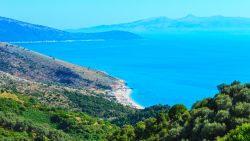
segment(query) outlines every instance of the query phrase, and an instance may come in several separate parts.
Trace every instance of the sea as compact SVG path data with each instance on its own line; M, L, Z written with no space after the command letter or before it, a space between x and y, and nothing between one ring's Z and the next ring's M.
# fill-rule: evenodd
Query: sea
M76 41L54 42L40 42L14 43L31 50L75 64L107 72L111 75L117 77L126 81L128 86L134 91L131 96L133 100L144 107L148 107L157 104L166 104L170 105L179 104L183 104L190 108L196 102L205 98L212 97L218 93L217 85L224 83L230 83L235 80L243 82L250 82L250 34L237 34L210 32L208 33L198 33L168 34L145 36L141 39L135 40L96 40Z

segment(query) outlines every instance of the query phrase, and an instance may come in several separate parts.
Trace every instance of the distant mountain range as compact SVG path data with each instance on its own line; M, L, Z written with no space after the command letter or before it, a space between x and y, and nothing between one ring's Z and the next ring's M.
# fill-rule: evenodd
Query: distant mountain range
M172 19L165 17L161 17L146 19L128 23L117 24L111 25L104 25L86 28L76 29L67 30L67 31L74 32L84 32L88 33L97 32L103 32L113 30L118 30L131 32L136 33L160 33L176 31L182 31L203 30L210 30L208 31L215 30L227 31L242 30L250 30L250 19L246 18L234 17L214 16L210 17L197 17L193 15L188 15L188 16L178 19Z
M135 39L139 38L139 36L135 34L127 32L121 31L112 31L114 30L96 33L71 33L64 31L44 26L32 24L7 18L1 17L0 18L0 41L10 42L23 41L42 41L55 40L59 41L64 40L97 40L102 39L106 40L115 39L124 40L131 39Z

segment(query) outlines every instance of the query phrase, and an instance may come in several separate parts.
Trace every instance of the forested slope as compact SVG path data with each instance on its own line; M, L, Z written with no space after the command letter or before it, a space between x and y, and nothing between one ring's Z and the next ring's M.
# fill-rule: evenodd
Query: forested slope
M194 141L211 140L209 141L217 140L224 141L222 140L231 141L231 140L238 141L246 141L250 140L250 132L249 128L250 118L250 84L241 84L237 81L236 81L229 85L224 84L217 86L220 92L214 96L216 97L204 99L194 104L192 108L189 110L183 105L179 104L172 107L171 108L168 113L163 113L159 114L156 118L150 118L143 121L138 122L135 126L127 125L123 126L120 130L117 131L108 139L118 141L125 140L136 141L140 140L155 141L176 141L183 140ZM244 124L249 124L238 128L235 130L233 129ZM218 139L218 138L224 136L226 137Z

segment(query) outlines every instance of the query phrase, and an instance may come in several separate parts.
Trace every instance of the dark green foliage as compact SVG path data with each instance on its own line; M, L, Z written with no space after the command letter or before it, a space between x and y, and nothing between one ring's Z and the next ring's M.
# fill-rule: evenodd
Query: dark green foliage
M170 106L166 105L156 105L140 110L135 110L132 112L125 115L119 117L112 121L112 123L113 123L120 126L127 124L135 125L137 122L142 121L149 118L156 117L161 113L167 113L170 108Z
M215 122L211 123L210 123L207 121L206 121L201 129L200 135L202 136L198 137L199 140L202 139L214 140L215 138L215 137L219 136L223 136L226 132L226 126L223 122L222 124L220 123Z
M91 140L100 140L105 138L108 134L113 132L113 131L117 128L109 123L110 122L98 120L83 113L68 112L60 111L55 111L57 112L53 112L53 114L51 117L51 122L56 125L56 128L61 130L77 138Z
M77 93L71 94L73 93L65 93L65 94L69 99L71 101L78 107L82 110L81 111L86 113L92 116L104 118L110 118L114 117L123 116L132 113L133 111L131 108L127 107L124 106L118 103L108 100L103 97L96 95L98 96L93 96L85 95Z
M126 125L121 128L121 129L114 133L114 135L109 138L109 140L114 141L131 141L135 140L135 135L134 128L130 125Z
M205 99L204 99L195 103L194 105L193 103L192 109L196 109L200 108L205 107L213 108L213 105L210 105L210 104L213 99L211 98L207 98Z
M43 127L35 124L31 121L23 120L21 118L17 118L15 114L6 114L0 113L0 126L3 129L11 130L15 132L19 132L23 133L26 132L29 136L31 138L37 141L44 140L63 141L71 140L70 139L70 137L66 134L58 130L57 130L46 128ZM7 139L7 137L9 136L5 135ZM9 137L12 138L14 137Z
M231 130L246 123L250 123L250 105L249 101L250 89L250 85L248 84L244 85L237 81L236 81L229 85L223 84L218 86L220 93L213 98L209 98L202 100L198 102L193 105L191 110L188 111L185 106L179 104L174 106L170 109L168 113L162 113L158 116L154 118L150 118L139 122L134 126L134 130L130 131L134 131L135 137L131 140L135 141L139 140L154 141L173 141L186 140L190 141L215 140L219 137L221 137L228 133ZM230 132L224 139L227 141L232 141L236 140L243 141L248 141L250 135L249 128L249 124ZM113 134L112 138L118 138L120 137L125 138L126 131L121 137L120 131L118 131Z
M7 111L5 112L16 113L21 113L25 111L27 109L22 105L21 104L9 99L4 99L0 98L0 104L1 102L0 107L0 111L4 112Z
M175 105L169 110L168 114L170 119L173 120L178 120L179 116L180 118L182 114L183 115L187 110L187 109L184 105L178 104L179 105Z
M108 135L112 133L118 128L106 121L96 119L85 114L81 112L71 112L66 110L66 109L54 107L49 107L39 103L32 98L26 97L19 94L15 94L18 96L18 99L4 97L0 92L0 139L11 140L17 139L27 141L25 140L45 141L49 140L54 141L60 141L83 140L104 140ZM14 97L14 94L7 94Z
M33 139L30 137L29 136L27 132L16 132L11 130L5 129L0 127L0 139L3 141L30 141Z

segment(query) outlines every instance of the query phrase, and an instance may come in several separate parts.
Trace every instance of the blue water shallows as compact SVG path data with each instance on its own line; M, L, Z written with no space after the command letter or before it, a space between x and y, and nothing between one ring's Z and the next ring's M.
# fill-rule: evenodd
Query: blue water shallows
M185 104L186 106L191 107L193 103L204 98L214 96L217 92L216 86L224 82L229 83L232 81L237 80L244 82L250 81L250 36L244 35L211 34L207 35L203 33L195 35L186 34L181 35L177 34L160 36L161 38L148 39L128 41L105 41L50 43L18 44L20 45L43 54L67 61L72 63L105 71L114 76L124 79L133 90L132 98L140 104L147 107L156 104L169 104L171 105L179 103Z

